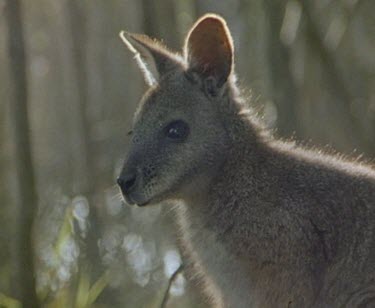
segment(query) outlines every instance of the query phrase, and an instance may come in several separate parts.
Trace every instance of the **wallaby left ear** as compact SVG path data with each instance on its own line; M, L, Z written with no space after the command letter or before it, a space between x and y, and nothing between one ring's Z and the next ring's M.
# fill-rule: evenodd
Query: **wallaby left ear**
M156 40L154 40L145 35L135 34L123 31L119 33L121 38L129 50L135 55L135 59L144 77L146 83L150 86L157 84L163 76L172 70L176 69L179 65L181 66L182 61L179 56L166 49L161 43Z
M188 65L188 70L196 73L204 80L209 80L209 83L215 83L209 87L222 87L227 80L233 69L233 57L234 49L231 35L224 19L214 14L208 14L199 19L190 31L185 42L184 55Z

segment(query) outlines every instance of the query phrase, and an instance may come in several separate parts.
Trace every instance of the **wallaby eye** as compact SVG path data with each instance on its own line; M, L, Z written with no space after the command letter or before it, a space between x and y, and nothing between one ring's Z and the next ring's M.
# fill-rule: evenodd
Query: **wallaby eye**
M171 121L166 127L165 130L165 136L170 139L177 141L181 141L185 139L189 133L189 127L187 123L181 120Z

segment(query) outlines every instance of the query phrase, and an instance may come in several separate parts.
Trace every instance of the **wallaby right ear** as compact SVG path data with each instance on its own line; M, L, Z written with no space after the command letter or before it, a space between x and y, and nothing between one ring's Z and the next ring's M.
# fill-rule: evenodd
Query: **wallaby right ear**
M150 86L152 86L158 83L162 76L181 65L182 61L179 56L169 51L159 42L148 37L149 36L130 33L123 31L120 33L120 37L127 47L134 55L136 61L143 74L146 83Z
M211 92L222 87L227 80L233 68L233 44L231 36L224 19L217 15L211 14L207 14L197 21L190 31L187 37L184 50L185 58L188 64L188 70L197 73L206 83L208 80L209 91Z

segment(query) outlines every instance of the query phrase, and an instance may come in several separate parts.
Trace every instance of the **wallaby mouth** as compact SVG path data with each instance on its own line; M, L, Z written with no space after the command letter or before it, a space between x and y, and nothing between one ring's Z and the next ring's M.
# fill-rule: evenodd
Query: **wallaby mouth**
M134 205L135 204L139 206L144 206L148 204L150 200L146 200L144 195L143 194L139 192L139 184L140 180L136 173L137 172L125 172L127 173L122 173L118 179L117 178L117 183L120 189L126 203L130 205Z
M132 193L124 193L120 185L120 189L123 197L126 204L131 205L136 205L140 207L142 207L148 205L150 202L150 200L145 200L143 196L140 194L136 192Z
M136 205L142 207L148 205L150 202L150 200L146 199L145 198L142 194L135 190L130 192L124 191L123 187L120 185L119 185L122 195L126 204L131 205Z
M142 207L148 205L150 202L150 200L146 199L144 195L138 191L135 186L130 190L125 186L119 178L117 181L122 195L126 204L131 205L136 205Z
M140 207L148 206L147 205L151 202L147 201L142 203L137 203L136 205Z

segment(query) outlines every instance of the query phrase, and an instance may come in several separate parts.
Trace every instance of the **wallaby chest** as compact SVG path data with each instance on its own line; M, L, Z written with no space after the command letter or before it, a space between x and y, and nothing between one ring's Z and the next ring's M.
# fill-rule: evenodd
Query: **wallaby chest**
M195 213L187 210L182 204L178 212L178 221L181 231L184 252L189 260L186 262L194 262L194 271L193 275L198 275L203 281L205 291L213 301L216 307L250 307L255 307L255 301L252 300L249 290L251 289L251 282L247 271L244 271L243 262L218 238L218 234L213 230Z

